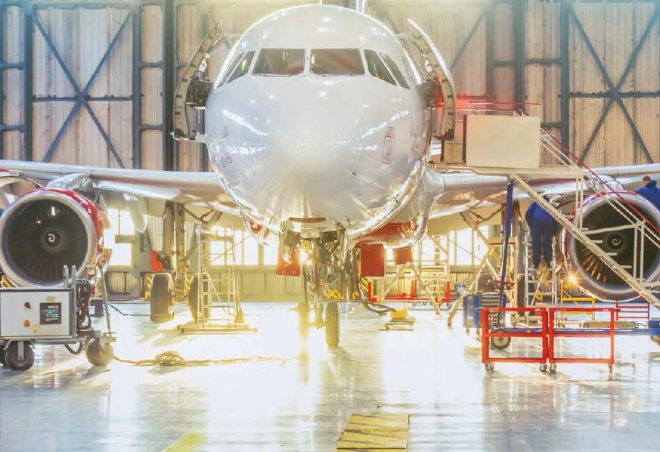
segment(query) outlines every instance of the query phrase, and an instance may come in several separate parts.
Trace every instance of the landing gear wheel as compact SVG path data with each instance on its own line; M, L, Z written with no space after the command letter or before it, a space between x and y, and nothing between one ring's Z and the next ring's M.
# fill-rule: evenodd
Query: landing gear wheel
M198 320L198 312L199 294L200 286L199 275L195 274L191 279L190 288L188 296L188 300L190 312L192 318L196 323ZM204 320L210 318L210 308L207 307L203 313Z
M171 275L168 273L156 273L152 281L150 311L150 317L152 322L157 323L161 323L169 321L173 319L173 283Z
M86 356L89 363L95 366L105 366L109 364L114 358L114 352L113 347L109 343L102 347L100 341L94 339L88 346L86 353Z
M651 335L650 338L653 342L659 345L660 345L660 335Z
M5 354L4 345L0 345L0 365L5 365Z
M490 373L494 372L495 367L494 363L485 363L484 366L486 371Z
M550 364L549 368L549 372L551 373L555 373L557 368L556 364Z
M339 315L337 302L328 302L326 309L325 322L325 327L326 343L329 348L333 348L337 347L340 341Z
M548 365L546 364L540 364L539 367L539 371L543 373L546 373L548 370Z
M504 350L510 346L511 342L511 337L491 337L491 346L495 349L500 350ZM503 332L504 330L500 328L492 330L493 333Z
M306 339L308 335L310 327L310 308L307 302L303 301L298 304L298 324L299 334L302 339Z
M22 371L30 369L33 365L35 359L33 350L29 343L23 342L23 358L19 359L19 342L12 342L6 350L4 356L4 362L6 366L13 370Z

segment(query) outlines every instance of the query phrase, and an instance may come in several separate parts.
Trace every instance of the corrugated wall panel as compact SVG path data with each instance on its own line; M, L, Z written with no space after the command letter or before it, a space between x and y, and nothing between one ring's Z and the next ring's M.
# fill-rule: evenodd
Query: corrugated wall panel
M21 125L23 121L23 71L16 69L4 69L3 74L2 94L4 97L3 110L0 114L2 118L2 123L6 125ZM8 63L21 63L23 56L23 10L19 7L7 7L0 10L4 16L1 22L5 28L0 31L4 38L4 47L2 51L2 59ZM2 134L4 158L13 159L18 159L22 158L23 142L23 134L18 131L6 131Z
M132 55L131 36L123 30L117 45L108 54L112 56L99 67L115 36L129 13L129 9L120 7L92 8L75 7L71 8L54 7L37 10L35 31L34 66L34 91L36 98L71 97L76 95L75 83L81 92L89 85L89 97L130 96L131 71L126 69L126 64L131 64ZM125 129L126 124L132 124L132 118L125 106L111 107L112 102L90 100L89 105L96 118L94 119L83 105L73 117L59 145L49 157L47 153L74 106L75 101L54 99L50 101L41 101L34 109L35 140L34 158L38 160L48 157L54 162L101 166L118 166L116 160L101 133L99 127L109 135L122 136L118 131L113 133L113 129ZM123 139L113 143L118 153L124 156L132 156L132 142ZM56 53L60 56L74 83L72 83L59 62ZM48 44L49 39L54 49Z
M431 37L449 66L452 66L452 75L458 93L476 96L483 96L486 92L486 46L485 21L482 17L484 10L483 1L457 4L437 3L428 4L388 3L375 8L381 15L389 14L400 33L410 33L408 19L412 19ZM477 28L458 60L458 55L474 27L478 23Z
M207 30L202 30L202 20L198 5L190 4L183 4L178 8L177 17L177 60L183 63L188 62ZM177 142L178 150L178 169L184 171L196 171L200 169L200 154L203 150L202 146L193 143L185 142ZM183 67L179 71L179 81L183 71Z
M133 28L131 22L128 22L125 27L104 69L108 71L108 92L114 96L129 97L133 94L133 78L132 74L133 68ZM125 167L133 168L133 145L132 132L133 120L132 101L109 102L108 113L109 121L107 131ZM126 19L132 22L132 17L128 17L129 12L119 9L115 9L110 12L112 26L110 30L117 30ZM114 156L108 155L111 168L119 166ZM110 38L114 38L114 33Z
M163 71L159 68L150 67L141 69L140 74L141 115L140 124L158 126L163 124L163 95L164 91L163 80ZM164 48L163 11L160 6L145 6L140 16L141 25L140 54L143 63L162 63L164 56ZM140 141L141 157L140 168L164 170L164 159L163 134L157 130L148 130L142 132Z
M647 40L641 49L635 66L631 75L634 79L636 89L641 92L660 93L660 28L657 21L653 25ZM654 162L660 162L660 98L634 99L635 108L631 114ZM650 20L653 16L654 4L650 3L635 3L635 43L639 42ZM638 145L635 149L634 161L628 163L646 163L646 158Z
M498 61L503 61L512 62L514 58L513 38L512 5L507 4L495 5L494 12L494 58Z
M571 91L579 93L602 93L607 90L603 78L597 65L577 28L574 23L570 30L571 73ZM605 101L601 99L588 99L578 98L571 101L571 123L573 127L571 143L571 148L579 153L584 149L602 113ZM602 4L584 3L574 3L575 12L598 55L602 58L605 50L604 21L604 9ZM586 163L595 167L603 166L605 161L604 153L605 145L605 130L601 127L596 136Z
M600 33L604 38L603 62L608 75L614 85L618 85L634 47L633 16L633 3L610 3L604 9L604 21ZM615 102L607 116L604 125L604 166L617 165L634 161L634 139L630 125L626 120L623 111L619 105ZM620 91L629 92L634 90L634 77L626 77ZM624 104L629 111L633 101L626 100Z

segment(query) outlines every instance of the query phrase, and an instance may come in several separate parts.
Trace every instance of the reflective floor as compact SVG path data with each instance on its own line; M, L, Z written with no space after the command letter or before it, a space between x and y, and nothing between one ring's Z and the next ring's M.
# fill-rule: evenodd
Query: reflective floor
M106 368L92 368L82 356L72 356L61 346L37 347L37 364L27 372L16 372L0 367L0 451L156 451L171 450L228 451L333 451L351 414L391 413L409 415L408 451L563 451L656 450L660 441L660 348L645 337L617 338L617 362L610 378L606 365L561 364L555 375L541 374L537 365L498 363L494 373L486 373L480 359L480 344L465 332L458 317L452 330L446 327L446 311L438 318L431 309L410 311L418 319L413 331L383 331L385 320L343 311L341 348L327 351L322 330L312 332L302 356L292 304L250 304L245 307L247 321L258 328L258 334L199 336L177 334L175 325L189 320L183 310L172 323L156 326L149 323L147 305L117 304L111 318L120 337L115 349L120 358L134 360L151 358L163 351L174 350L187 359L252 358L248 361L184 368L144 366L115 362ZM605 355L605 344L573 339L561 344L565 353ZM532 340L518 340L509 353L535 354L541 348Z

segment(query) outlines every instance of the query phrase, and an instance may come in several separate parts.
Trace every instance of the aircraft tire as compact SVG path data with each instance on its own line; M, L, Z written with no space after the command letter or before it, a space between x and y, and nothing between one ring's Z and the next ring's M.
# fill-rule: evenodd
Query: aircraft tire
M168 273L156 273L152 281L150 311L150 318L153 323L161 323L169 321L173 319L173 283L171 275Z
M326 307L325 320L325 329L326 343L329 348L333 348L337 347L340 341L340 325L338 307L337 302L328 302Z

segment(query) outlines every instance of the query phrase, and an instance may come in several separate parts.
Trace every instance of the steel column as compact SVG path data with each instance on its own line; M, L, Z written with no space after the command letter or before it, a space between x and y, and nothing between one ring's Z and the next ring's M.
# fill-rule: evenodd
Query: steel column
M175 73L176 69L174 54L176 47L176 42L177 38L176 33L174 0L164 0L164 47L163 56L164 60L163 77L164 90L163 91L163 124L164 128L163 135L164 162L165 170L175 170L174 139L170 136L169 131L173 130L173 121L172 114L174 102L174 94L176 86L176 77Z
M23 81L23 145L22 160L29 161L33 161L33 106L32 102L33 94L33 72L34 68L33 53L34 46L33 29L33 16L34 12L32 3L25 1L23 3L24 25L23 62L24 60Z
M141 108L142 96L140 95L141 89L141 69L140 65L141 57L141 19L142 5L139 0L132 4L132 20L133 24L132 49L132 95L133 99L132 110L132 142L133 146L132 159L132 167L138 170L142 165L141 140Z

